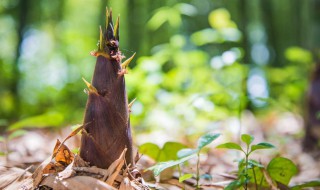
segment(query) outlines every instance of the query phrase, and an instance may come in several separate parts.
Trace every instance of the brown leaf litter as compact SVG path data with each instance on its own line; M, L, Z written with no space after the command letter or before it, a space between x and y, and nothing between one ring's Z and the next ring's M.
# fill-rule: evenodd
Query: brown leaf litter
M40 164L32 175L28 170L29 168L25 170L13 167L0 167L0 189L9 190L17 190L46 189L69 190L75 189L80 190L94 189L99 190L147 190L149 189L142 178L137 169L126 164L125 157L126 150L125 148L119 158L112 163L108 169L104 169L93 166L89 167L89 163L85 162L78 154L74 155L64 143L69 138L77 134L77 132L81 131L82 127L79 127L66 138L62 143L58 139L51 156Z

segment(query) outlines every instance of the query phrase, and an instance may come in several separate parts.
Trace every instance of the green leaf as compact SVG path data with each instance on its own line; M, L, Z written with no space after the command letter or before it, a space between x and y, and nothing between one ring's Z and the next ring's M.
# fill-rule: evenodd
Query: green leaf
M289 159L281 157L278 157L271 160L267 167L267 170L270 175L270 177L274 180L286 185L288 185L289 182L293 175L297 174L298 170L295 164Z
M259 185L261 184L261 186L265 187L268 185L266 181L262 172L261 168L265 167L264 166L254 160L248 160L248 165L247 169L249 170L246 170L246 164L245 159L241 159L243 160L239 161L238 170L238 180L242 182L243 183L247 182L256 183Z
M139 151L140 153L148 156L156 161L157 161L158 157L160 153L160 149L157 144L151 143L144 143L146 144L142 144L139 148Z
M160 150L160 154L157 161L160 162L162 162L172 160L176 160L178 159L177 152L182 149L185 148L186 148L186 146L180 143L176 142L168 142L164 144L162 149Z
M8 140L11 140L15 138L23 135L27 133L27 131L25 130L17 130L13 132L8 136Z
M253 142L254 138L253 136L246 134L242 134L241 136L241 140L247 144L248 147L252 142Z
M248 164L252 166L259 167L260 168L264 168L264 166L258 162L254 160L250 159L249 161L248 159Z
M199 150L203 148L204 147L209 144L220 136L220 134L217 134L210 133L206 134L200 137L198 141L197 147Z
M179 181L180 183L184 181L193 177L193 174L184 174L183 176L179 177Z
M5 137L4 136L0 136L0 142L4 142L5 141Z
M232 182L227 185L224 189L225 190L233 190L238 189L238 186L239 188L242 184L241 181L237 180L236 180Z
M195 154L200 150L196 149L193 149L187 148L185 149L181 149L180 152L179 150L177 154L178 158L181 158L189 156L193 154Z
M146 169L149 170L153 171L155 176L161 175L160 174L161 172L166 169L180 164L195 157L197 155L190 155L190 156L182 158L178 160L173 161L173 160L166 162L160 162L153 166L149 168Z
M260 167L259 167L253 166L255 167L252 167L247 171L248 177L251 183L257 183L258 185L262 184L260 185L264 187L268 186L268 185L264 177L264 175Z
M221 144L216 147L217 148L222 148L233 149L243 151L243 150L240 145L237 144L232 142L228 142L228 143Z
M50 112L52 113L48 113L32 117L27 118L19 121L9 126L8 131L24 128L35 128L54 127L61 126L64 120L64 116L60 113L54 112Z
M80 148L75 148L70 151L75 154L79 154L79 152Z
M293 186L289 189L293 190L298 190L308 187L320 187L320 180L317 180L313 181L305 182L305 183Z
M251 148L251 152L252 152L259 149L266 149L275 148L275 146L269 143L263 142L261 143L260 143L256 145L252 145Z

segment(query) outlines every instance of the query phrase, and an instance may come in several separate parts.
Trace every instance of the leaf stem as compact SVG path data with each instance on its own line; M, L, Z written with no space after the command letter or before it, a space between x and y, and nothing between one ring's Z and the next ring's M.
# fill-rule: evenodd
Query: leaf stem
M247 190L248 182L248 158L250 153L249 150L249 146L248 143L246 147L245 160L246 158L245 163L245 175L246 179L245 184L245 190Z
M180 164L177 165L179 174L179 181L182 175ZM183 182L183 187L184 185L183 190L185 189L185 184Z
M247 190L248 182L248 154L246 154L245 157L246 161L245 159L245 190Z
M199 185L200 173L200 150L197 154L197 168L196 183L196 189L199 189Z
M258 190L258 186L255 172L254 168L256 167L254 167L252 168L253 172L254 178L256 190Z

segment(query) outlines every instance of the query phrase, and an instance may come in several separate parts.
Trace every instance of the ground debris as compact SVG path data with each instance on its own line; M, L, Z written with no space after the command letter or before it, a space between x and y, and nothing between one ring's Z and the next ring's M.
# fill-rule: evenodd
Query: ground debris
M30 190L35 189L40 190L44 189L61 190L71 190L75 189L80 190L94 189L99 190L115 190L119 189L124 190L148 190L149 188L144 182L137 169L126 165L125 158L126 148L122 153L119 158L112 163L108 169L104 169L93 166L89 166L89 163L85 162L79 155L73 155L66 146L57 141L56 145L53 152L55 156L51 156L42 163L38 167L32 175L27 169L25 170L14 167L0 167L0 189L13 189ZM63 152L67 152L67 158L63 153ZM56 151L61 151L60 153Z
M93 166L89 166L79 155L75 155L72 163L67 166L63 171L54 173L44 174L43 172L41 182L36 187L43 187L41 186L49 187L53 189L71 190L72 189L100 189L115 190L119 189L124 190L145 190L149 189L147 185L143 184L141 177L134 178L131 173L132 171L137 172L134 168L130 168L129 166L125 167L125 156L126 148L118 159L113 162L108 169L104 169Z

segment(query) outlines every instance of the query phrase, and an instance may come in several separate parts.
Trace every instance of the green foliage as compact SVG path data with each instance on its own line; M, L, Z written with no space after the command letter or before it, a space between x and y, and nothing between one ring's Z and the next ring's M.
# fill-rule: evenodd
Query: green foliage
M252 145L251 144L254 140L253 136L246 134L242 134L241 139L246 145L246 151L243 150L239 144L233 143L225 143L216 147L219 148L225 148L229 149L238 150L244 153L245 158L240 160L238 164L238 179L230 183L225 189L229 190L241 188L239 187L243 186L246 190L249 183L254 184L256 188L267 187L269 186L265 178L266 177L263 170L270 176L271 180L282 184L286 186L288 185L292 177L297 174L298 170L295 164L289 159L281 157L276 157L271 160L266 168L262 164L255 160L249 159L249 155L256 150L265 149L275 148L272 144L264 142ZM304 187L313 187L319 185L319 181L315 181L311 182L308 182L300 185L294 186L290 189L300 189Z
M185 174L180 177L179 176L179 181L180 183L184 181L185 180L189 179L193 177L193 174L187 173L189 174Z
M198 149L195 149L188 148L180 150L177 154L178 157L181 158L191 155L196 154L198 153Z
M263 143L259 143L255 145L253 145L252 144L250 153L256 150L262 149L266 149L275 148L272 144L264 142Z
M155 160L158 160L158 157L161 150L158 145L157 145L153 143L146 143L140 146L139 147L139 152L142 154L146 155Z
M166 142L160 150L159 146L153 143L146 143L140 146L139 148L139 152L148 156L158 162L163 162L171 160L175 160L179 157L177 157L177 152L182 149L186 147L186 146L180 143L176 142Z
M215 134L209 133L204 135L199 138L197 144L197 148L195 149L191 149L189 148L185 149L181 149L177 154L179 158L185 157L193 154L197 154L200 153L201 149L209 144L220 136L220 134Z
M289 61L298 63L309 64L312 62L312 55L309 51L304 49L300 47L289 47L285 52L285 56Z
M320 187L320 180L315 180L313 181L308 182L298 185L293 186L289 189L294 190L299 190L304 189L308 187Z
M200 137L197 144L197 148L199 151L204 147L211 143L212 142L220 136L220 134L213 134L210 133L206 134Z
M8 130L14 130L24 128L37 128L52 127L56 127L61 126L64 120L64 116L60 113L54 112L56 113L50 112L52 113L48 113L32 117L27 118L19 121L9 126Z
M217 146L217 148L224 148L229 149L236 150L240 151L244 153L245 158L240 160L238 164L238 179L228 185L227 188L228 189L236 188L245 185L245 189L247 189L247 186L249 182L251 182L257 184L261 181L264 185L263 180L263 175L260 169L260 168L264 168L264 166L258 162L249 158L249 156L253 151L261 149L267 149L274 148L273 144L262 142L264 143L260 143L253 145L250 144L254 141L254 137L250 135L246 134L242 134L241 137L242 143L243 141L246 145L246 149L242 149L242 148L239 144L231 142L225 143Z
M305 33L306 24L313 24L317 17L310 8L310 1L286 4L279 1L257 2L252 1L240 6L239 2L207 0L185 2L165 1L154 2L138 1L128 6L122 6L128 2L120 0L111 2L113 10L121 10L122 17L131 19L124 19L120 26L128 28L121 31L121 40L122 52L126 57L134 51L140 54L136 64L125 78L128 86L129 99L138 98L132 109L132 124L136 134L157 129L164 130L171 127L193 135L200 135L203 131L208 130L212 121L224 120L239 114L245 109L257 113L264 110L264 115L279 110L299 113L303 112L301 105L307 86L313 59L308 42L312 41L316 48L319 41L317 37ZM28 9L21 8L23 1L6 1L0 5L0 42L1 46L0 59L0 127L12 130L8 135L18 136L23 134L22 128L35 127L60 126L81 121L86 94L80 93L85 86L81 81L81 76L88 78L94 67L89 63L95 59L89 56L89 52L94 49L97 41L96 23L101 19L101 1L95 0L89 2L71 0L40 3L42 8L40 12L36 2L29 1ZM260 107L252 106L252 100L246 96L249 73L257 67L264 72L269 96L254 98L266 104ZM176 151L180 158L198 153L198 149L186 149L178 151L179 147L173 144L174 151L151 143L140 147L143 153L158 161L177 160ZM241 139L251 152L234 143L226 143L217 147L239 150L249 154L253 151L273 147L269 144L261 143L251 145L254 139L247 135L242 135ZM256 162L249 159L246 165L253 184L253 169L257 175L263 176ZM29 10L25 27L19 26L22 22L14 15L21 15L20 10ZM257 65L253 57L261 54L270 56L264 65ZM53 111L58 112L59 117L51 116L31 116ZM245 183L245 179L241 178L231 184L237 188ZM257 54L254 50L257 45L263 45L267 50ZM266 7L278 7L269 11L258 11ZM18 39L20 32L24 35L20 45ZM298 22L291 22L292 18L297 18ZM146 22L149 30L144 31ZM6 139L0 136L0 142ZM289 47L290 43L298 46ZM173 121L168 124L162 121ZM273 27L265 27L271 23ZM15 11L20 14L10 14ZM270 18L267 14L275 15ZM23 31L16 30L21 27ZM11 124L14 120L19 122ZM303 184L296 188L304 187Z
M229 142L227 143L222 144L216 147L219 148L224 148L238 150L243 151L240 145L239 145L235 143Z
M278 104L267 103L270 107L284 105L299 111L298 104L307 85L308 68L312 60L311 53L295 40L303 36L310 40L300 40L307 42L314 38L310 35L303 35L299 32L283 35L279 30L290 28L294 31L306 28L285 20L297 15L303 23L309 23L312 18L304 17L287 8L285 3L274 2L270 3L271 7L277 7L287 11L281 14L291 15L274 20L266 16L266 11L258 11L264 15L253 14L262 7L262 2L246 4L251 8L226 1L206 0L200 1L181 1L157 2L139 1L128 6L122 6L128 2L121 0L107 3L125 18L134 18L134 22L130 19L123 19L121 38L122 53L126 56L134 51L140 54L136 64L128 76L129 99L138 98L137 105L133 109L132 123L138 132L152 130L155 123L155 128L162 126L161 122L155 122L155 114L163 113L161 120L172 119L180 123L181 129L193 126L191 133L199 133L208 128L209 122L235 116L241 99L241 110L248 107L254 112L264 108L251 106L246 95L246 84L250 70L258 66L252 60L254 46L268 42L266 54L270 54L267 65L260 69L266 73L267 84L270 89L270 98ZM6 121L7 124L0 125L5 127L21 118L52 111L58 112L66 116L62 124L77 123L81 118L86 96L81 92L84 86L80 80L83 75L86 79L94 68L89 63L95 59L89 56L89 52L96 48L97 38L96 25L101 18L100 9L107 4L97 0L88 3L71 0L52 3L43 2L41 12L35 2L28 2L30 9L21 8L23 1L15 2L8 1L0 5L0 29L2 50L0 54L0 106L0 120ZM18 26L23 23L11 11L27 14L28 20L23 27ZM276 23L271 31L264 29L267 23ZM240 12L248 16L248 20L244 23ZM299 6L299 10L309 13L305 6ZM280 23L291 23L286 28ZM298 44L288 48L288 44ZM190 125L196 116L197 121ZM17 38L23 33L21 41ZM177 106L180 109L170 109ZM20 32L16 28L22 28ZM20 71L17 75L14 71Z
M79 154L80 150L79 148L75 148L70 151L75 154Z
M167 152L165 153L171 154L175 153L174 158L178 155L179 159L175 160L175 159L170 160L166 162L160 162L155 165L147 169L153 171L155 176L157 176L164 170L171 167L176 166L185 162L195 157L196 156L198 156L198 162L199 160L199 155L201 150L206 146L216 139L221 135L217 134L209 133L202 136L198 139L197 147L196 149L181 149L182 148L182 146L180 143L176 143L170 142L170 144L166 143L162 149L162 151L158 148L158 149L154 147L158 147L157 146L151 143L148 143L141 146L139 150L149 154L153 156L156 155L161 155L161 152ZM182 179L182 181L188 179L188 177L193 177L189 175L184 175L179 177L183 178ZM165 158L168 159L173 157L172 155ZM156 156L155 158L159 160L160 156ZM201 178L200 177L198 173L197 175L197 179ZM174 151L179 151L177 150L181 148L180 152L176 152ZM149 149L155 148L155 151ZM167 146L172 148L164 148Z
M210 25L214 28L218 29L231 28L235 28L237 27L235 23L231 20L231 16L229 12L225 9L221 8L215 10L210 13L208 18L209 22Z
M238 144L231 142L220 144L215 148L223 148L240 151L244 153L245 157L238 162L238 178L230 183L224 188L227 190L234 190L243 187L247 189L249 184L253 184L257 189L266 188L270 186L266 180L266 173L270 176L271 180L282 185L287 186L293 176L297 174L298 170L295 164L290 160L286 158L280 157L273 158L269 163L267 167L255 160L249 159L249 155L256 150L275 148L272 144L265 142L251 145L255 138L253 136L246 134L242 134L241 137L242 142L246 144L246 148L244 149ZM179 147L179 148L170 148L175 152L177 152L179 159L171 160L164 162L159 162L155 165L147 169L152 170L155 176L157 176L166 169L172 167L177 166L189 160L198 156L197 173L195 174L188 173L182 174L179 169L180 176L178 181L181 183L186 180L195 176L197 181L196 188L199 188L199 178L211 178L209 174L200 175L199 168L199 154L202 149L220 136L220 134L209 133L202 136L198 139L197 148L193 149L187 148L182 148L181 144L172 142L166 143L161 150L157 145L151 143L147 143L141 146L140 145L140 150L151 157L157 160L162 151L170 152L170 150L164 147L168 146ZM297 190L306 187L314 187L319 186L320 181L313 181L291 187L291 189ZM180 148L180 151L176 151Z
M273 159L268 163L267 170L269 174L272 179L283 184L288 185L291 178L296 174L297 174L298 170L295 164L290 160L286 158L280 157L278 157Z
M241 140L246 143L247 147L248 146L253 142L254 138L253 136L246 134L242 134L241 136Z
M248 169L246 174L244 173L246 165L245 160L240 161L239 164L239 176L244 176L245 174L248 180L246 181L252 184L256 184L263 187L268 187L269 185L266 181L263 173L262 170L265 169L266 171L270 176L273 181L278 182L284 185L288 185L291 178L296 174L297 174L297 168L294 163L290 160L286 158L280 157L276 157L271 160L266 168L261 164L258 162L254 160L249 159L247 169ZM242 183L242 185L244 184L246 183Z
M195 157L197 155L189 155L191 156L184 157L180 159L173 161L173 160L165 162L160 162L153 166L148 168L148 170L149 170L153 171L155 176L161 175L160 174L161 172L166 169L171 167L176 166L185 162Z

